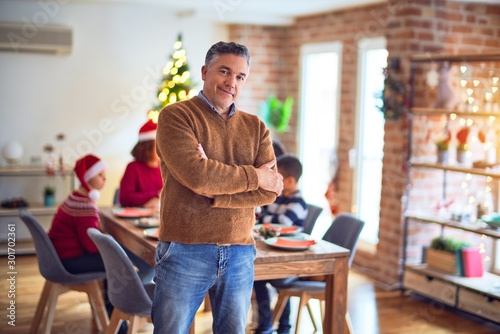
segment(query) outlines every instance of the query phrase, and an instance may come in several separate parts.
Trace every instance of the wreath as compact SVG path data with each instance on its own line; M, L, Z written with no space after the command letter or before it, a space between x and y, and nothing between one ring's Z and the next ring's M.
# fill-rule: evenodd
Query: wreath
M385 119L397 120L400 116L404 113L406 105L406 87L404 83L400 81L396 80L389 75L387 69L384 69L385 80L384 81L384 87L381 94L381 100L382 104L378 106L378 107L383 114Z

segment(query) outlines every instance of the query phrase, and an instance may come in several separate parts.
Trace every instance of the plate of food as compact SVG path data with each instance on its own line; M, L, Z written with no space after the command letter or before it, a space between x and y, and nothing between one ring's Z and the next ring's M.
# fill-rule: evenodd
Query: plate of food
M120 218L134 218L149 217L154 215L155 211L151 209L149 209L138 207L125 207L123 208L114 208L112 209L112 213L116 216Z
M287 250L292 250L296 251L305 250L309 249L312 246L316 244L316 242L313 238L308 235L304 234L298 236L288 236L280 237L282 236L266 239L263 242L272 247Z
M143 228L158 227L160 223L159 219L158 218L150 217L141 217L143 218L136 219L134 223L137 227Z
M255 231L260 235L264 237L284 236L297 235L302 232L303 228L299 226L290 226L282 224L274 224L265 223L259 224L254 226Z
M158 240L158 238L159 228L155 227L157 228L149 228L144 230L143 232L146 237L153 239Z

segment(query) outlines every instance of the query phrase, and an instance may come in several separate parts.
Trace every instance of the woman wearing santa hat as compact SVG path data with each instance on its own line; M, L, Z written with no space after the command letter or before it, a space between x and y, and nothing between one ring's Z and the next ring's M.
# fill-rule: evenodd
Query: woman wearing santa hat
M159 158L156 152L156 136L157 124L150 119L140 128L138 141L131 152L135 160L128 164L120 183L119 196L119 201L122 206L135 206L158 209L159 199L159 194L163 184L159 164Z

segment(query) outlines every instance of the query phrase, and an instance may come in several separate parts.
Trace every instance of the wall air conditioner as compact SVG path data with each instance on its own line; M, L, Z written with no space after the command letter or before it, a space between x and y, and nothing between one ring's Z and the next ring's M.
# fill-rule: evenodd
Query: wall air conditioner
M72 48L72 31L69 27L50 25L36 26L30 23L12 23L0 22L0 51L39 53L50 54L65 55L70 53Z

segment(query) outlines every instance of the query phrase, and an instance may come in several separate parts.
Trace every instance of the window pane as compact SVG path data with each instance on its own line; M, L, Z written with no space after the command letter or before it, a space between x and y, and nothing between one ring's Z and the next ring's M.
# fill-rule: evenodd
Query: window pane
M340 43L328 43L326 44L306 45L302 50L301 113L300 122L301 126L300 147L300 158L303 165L303 173L300 185L304 197L307 202L323 207L323 211L315 226L313 235L321 237L331 223L332 219L325 193L332 176L331 166L338 140L337 123L338 114L337 109L338 102Z
M361 74L359 98L360 102L357 137L357 153L354 206L357 216L366 223L361 235L361 239L373 243L378 243L378 238L382 173L382 165L384 140L384 117L377 107L384 82L383 69L387 63L387 54L384 41L376 40L363 40L360 45L360 56Z

